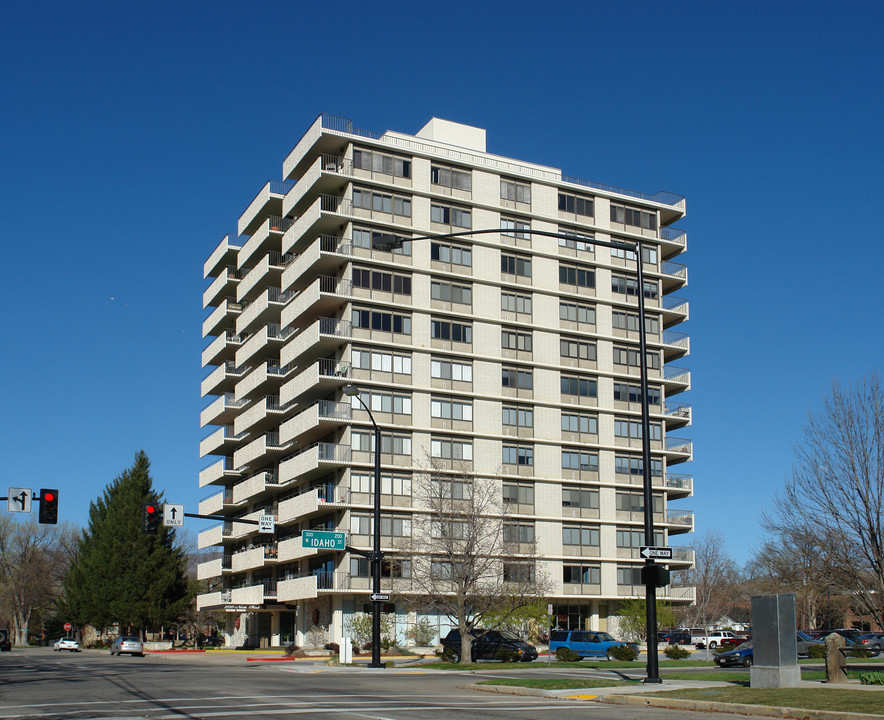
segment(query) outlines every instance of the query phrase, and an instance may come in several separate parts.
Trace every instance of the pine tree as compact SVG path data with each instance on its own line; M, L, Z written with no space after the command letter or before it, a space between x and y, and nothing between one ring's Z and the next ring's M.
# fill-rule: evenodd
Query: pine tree
M175 546L175 530L161 526L157 535L143 534L141 530L142 505L147 502L158 503L162 496L154 491L150 474L150 462L144 451L139 451L131 468L127 469L105 488L103 495L91 503L88 524L79 541L77 555L65 580L66 609L79 626L92 625L102 630L118 622L122 631L136 632L147 627L158 627L173 620L182 613L189 600L184 554Z

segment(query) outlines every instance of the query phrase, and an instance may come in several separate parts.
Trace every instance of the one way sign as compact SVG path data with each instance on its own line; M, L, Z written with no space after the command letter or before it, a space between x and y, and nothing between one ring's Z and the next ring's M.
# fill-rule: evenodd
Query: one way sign
M647 559L651 558L656 559L672 559L673 556L672 547L662 547L640 546L640 557Z
M183 527L184 523L184 505L172 504L163 504L163 525L167 527Z

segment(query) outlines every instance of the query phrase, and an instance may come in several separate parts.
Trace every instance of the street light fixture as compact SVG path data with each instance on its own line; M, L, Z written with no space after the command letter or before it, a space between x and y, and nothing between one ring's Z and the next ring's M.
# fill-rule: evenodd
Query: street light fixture
M372 659L368 667L375 668L385 668L380 659L380 617L381 601L375 598L381 593L381 574L382 556L380 535L381 531L381 473L380 468L381 438L381 431L373 416L369 407L361 398L357 385L349 384L343 387L343 393L348 396L355 397L367 412L374 429L374 489L373 522L374 526L373 539L373 550L369 557L371 563L372 581Z
M629 241L607 241L592 239L591 244L629 251L635 254L637 283L636 293L638 306L639 334L643 481L644 520L645 540L647 546L653 547L655 543L650 448L650 416L648 396L647 350L645 316L643 261L643 245L640 239ZM656 578L656 564L653 557L644 559L647 572L642 574L646 589L647 674L644 683L660 683L657 649ZM494 228L408 237L400 236L390 233L374 233L372 237L372 248L386 251L401 248L406 241L426 240L464 237L482 234L501 234L502 228ZM520 229L518 233L524 235L533 235L574 240L573 236L564 233L540 230ZM376 473L377 491L375 497L375 518L379 517L379 460L376 454ZM374 603L374 628L379 628L379 605ZM377 570L375 592L379 591L379 561ZM379 554L379 538L376 525L375 542ZM375 423L377 438L376 450L379 446L379 432ZM373 652L377 646L373 640Z

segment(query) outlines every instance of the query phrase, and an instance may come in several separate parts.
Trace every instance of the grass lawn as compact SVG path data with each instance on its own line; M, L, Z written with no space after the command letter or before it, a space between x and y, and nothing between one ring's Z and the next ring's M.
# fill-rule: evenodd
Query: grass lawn
M658 692L655 696L703 701L791 707L813 710L826 710L884 715L884 693L822 688L799 688L755 689L735 685L730 687L689 689Z
M584 680L574 679L514 679L498 679L477 683L481 685L498 685L537 688L549 690L568 689L577 689L599 687L610 687L631 686L640 687L641 682L631 682L590 678Z
M420 667L441 670L477 670L500 669L539 670L548 668L547 662L536 661L529 663L506 663L496 662L455 664L443 662L429 663L424 664ZM644 661L623 662L619 661L584 661L578 662L560 662L554 661L548 666L554 669L572 669L576 668L589 669L630 669L641 671L647 666ZM667 660L659 662L659 667L714 667L713 661L699 660Z

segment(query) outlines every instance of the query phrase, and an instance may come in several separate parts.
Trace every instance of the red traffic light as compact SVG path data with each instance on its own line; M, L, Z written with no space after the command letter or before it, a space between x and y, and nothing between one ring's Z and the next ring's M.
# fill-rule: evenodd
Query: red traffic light
M52 502L55 498L54 493L50 492L46 492L41 496L41 500L47 501L48 502Z
M146 505L145 507L145 511L149 514L153 514L156 512L156 508L152 505Z

